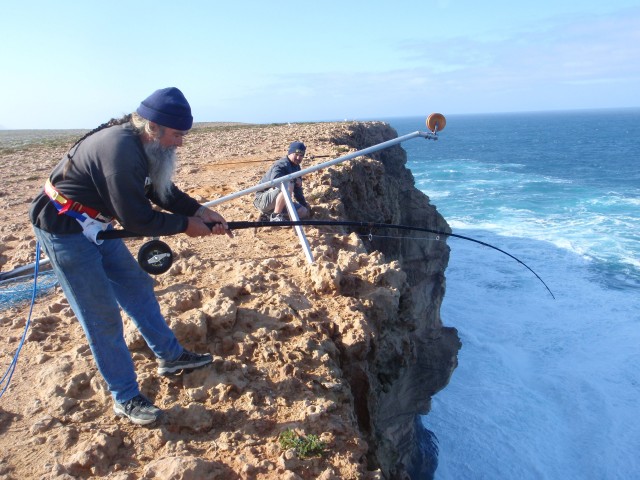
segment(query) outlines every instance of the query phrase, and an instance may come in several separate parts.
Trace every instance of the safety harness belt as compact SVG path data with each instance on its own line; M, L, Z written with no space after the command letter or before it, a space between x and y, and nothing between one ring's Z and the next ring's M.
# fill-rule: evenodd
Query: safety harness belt
M103 240L97 238L97 234L108 229L113 218L103 215L98 211L90 207L85 206L66 197L56 190L48 178L45 184L44 190L60 214L65 214L71 216L81 225L84 235L90 240L98 245L102 244Z
M111 222L113 218L102 214L98 211L90 207L85 206L66 197L55 188L49 179L46 180L44 191L56 207L60 214L67 214L76 218L83 216L80 214L85 214L89 217L99 221L107 223ZM73 215L75 211L78 215Z

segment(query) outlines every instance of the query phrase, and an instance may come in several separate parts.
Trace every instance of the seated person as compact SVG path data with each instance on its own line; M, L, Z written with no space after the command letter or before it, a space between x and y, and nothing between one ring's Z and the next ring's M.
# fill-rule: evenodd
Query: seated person
M290 144L287 156L283 157L275 162L261 179L259 183L265 183L278 178L286 176L301 170L300 164L305 155L306 147L301 141L295 141ZM287 221L289 220L286 210L286 205L284 196L278 185L256 192L254 206L265 215L270 215L269 221ZM302 186L302 178L298 177L288 183L288 190L290 195L295 199L294 203L299 219L310 217L311 210L304 196Z

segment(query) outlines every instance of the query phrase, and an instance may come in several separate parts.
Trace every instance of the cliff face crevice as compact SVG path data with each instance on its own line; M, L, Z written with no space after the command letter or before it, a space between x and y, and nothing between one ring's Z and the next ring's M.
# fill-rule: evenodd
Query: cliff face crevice
M370 240L362 239L368 251L379 251L390 261L397 261L407 280L395 303L386 301L385 306L394 308L382 315L373 313L374 305L368 315L376 329L375 340L366 360L343 358L356 402L367 406L356 408L357 417L370 445L370 461L377 463L390 478L401 478L406 475L421 479L433 473L435 466L424 445L425 433L417 417L429 412L431 396L446 386L456 365L460 343L455 329L442 327L440 308L445 292L445 271L449 256L449 249L443 238L437 239L435 235L392 231L378 232ZM448 224L430 203L428 197L416 189L412 174L406 167L406 152L397 145L372 154L370 158L343 165L332 172L331 185L338 190L345 218L356 221L399 224L450 232ZM358 150L398 137L394 129L385 124L357 124L348 135L335 140ZM407 239L411 237L422 236L424 240Z

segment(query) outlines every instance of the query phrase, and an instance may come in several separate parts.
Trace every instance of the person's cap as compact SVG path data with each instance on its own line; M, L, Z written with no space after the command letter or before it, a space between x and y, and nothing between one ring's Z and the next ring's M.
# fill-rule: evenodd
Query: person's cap
M298 141L296 141L291 143L288 150L288 154L296 153L298 152L303 153L306 151L306 147L303 142Z
M159 125L177 130L186 131L192 128L193 123L193 119L190 106L182 92L178 88L172 87L157 90L144 100L141 103L136 112L144 118Z

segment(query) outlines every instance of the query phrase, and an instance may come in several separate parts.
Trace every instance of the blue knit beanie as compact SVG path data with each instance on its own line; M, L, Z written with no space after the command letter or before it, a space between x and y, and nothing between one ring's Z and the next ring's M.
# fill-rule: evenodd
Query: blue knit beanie
M306 147L303 142L297 141L296 141L291 143L288 150L288 154L291 154L299 151L300 152L304 153L306 151Z
M142 117L159 125L177 130L184 131L191 129L193 123L193 119L190 106L182 92L178 89L174 87L170 87L157 90L144 100L141 103L136 111Z

